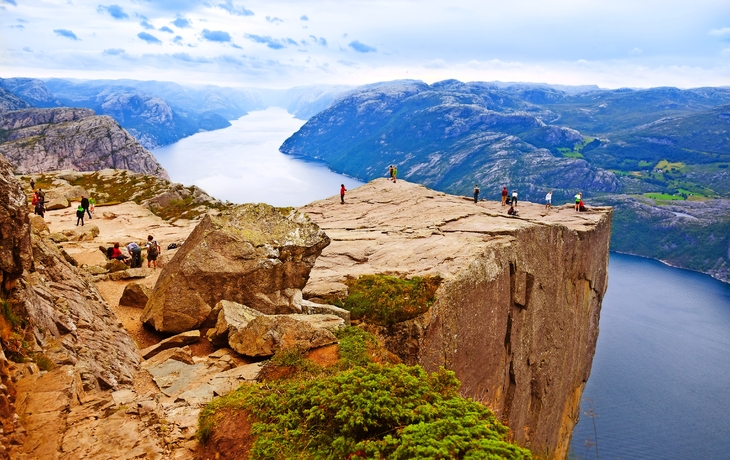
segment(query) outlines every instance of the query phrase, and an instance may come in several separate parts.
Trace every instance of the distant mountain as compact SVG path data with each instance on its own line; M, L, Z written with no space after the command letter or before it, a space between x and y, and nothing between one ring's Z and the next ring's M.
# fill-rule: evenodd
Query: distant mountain
M288 90L275 90L252 88L233 88L210 85L202 86L184 86L170 82L126 80L82 80L52 79L45 81L26 79L9 79L14 80L24 80L26 87L32 83L40 90L44 87L49 97L42 107L53 106L85 107L114 118L148 149L169 144L200 131L209 131L230 126L229 120L240 118L252 110L261 110L271 106L282 106L299 118L308 118L327 107L340 92L350 87L321 85L317 86L292 88Z
M166 172L149 151L145 150L128 132L121 128L117 122L108 116L98 116L88 109L54 108L41 109L33 108L0 113L0 152L13 166L17 174L36 173L66 169L81 171L94 171L109 168L130 170L169 179Z
M281 146L281 152L324 161L333 169L366 181L385 175L389 164L397 163L401 177L452 193L468 193L475 183L496 193L504 184L534 196L552 187L558 196L574 195L576 188L610 192L619 190L619 180L613 173L595 168L585 160L552 155L550 148L565 148L571 150L585 140L577 130L545 123L537 115L541 111L531 103L514 97L496 97L490 90L464 91L466 85L453 80L430 86L424 83L408 81L390 85L375 85L343 95L328 109L312 118Z
M48 89L42 80L29 78L14 78L4 79L0 78L0 88L7 90L28 103L32 106L44 108L51 107L55 107L60 105L53 95Z
M0 112L22 109L32 107L29 103L7 90L0 88Z
M219 114L210 111L187 109L171 104L168 100L139 89L128 81L115 82L99 81L82 82L54 79L46 82L47 87L57 99L60 105L71 107L82 107L89 108L100 114L111 116L137 138L141 144L150 149L175 142L202 130L212 130L231 126L226 118ZM188 107L194 107L196 103L189 103Z
M613 247L622 251L666 260L676 265L710 273L725 281L730 281L730 256L725 235L730 235L730 190L730 88L701 88L685 90L669 88L603 90L595 87L565 87L537 84L489 82L463 83L453 79L428 85L418 81L398 81L365 86L342 94L325 110L313 117L281 146L282 153L323 161L334 170L365 181L385 175L389 164L397 164L400 177L455 194L469 195L475 183L480 185L484 197L496 199L502 185L518 189L522 197L538 203L549 189L554 190L554 202L566 202L576 191L583 190L589 202L616 205Z

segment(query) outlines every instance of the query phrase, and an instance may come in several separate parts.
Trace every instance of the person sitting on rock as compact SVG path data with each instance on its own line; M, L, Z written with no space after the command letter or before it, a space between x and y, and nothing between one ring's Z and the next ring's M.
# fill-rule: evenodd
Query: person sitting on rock
M131 263L130 268L138 268L142 266L142 262L141 249L139 245L135 242L131 242L126 245L128 251L131 256Z
M579 202L579 212L585 212L587 210L582 199Z
M82 227L83 225L84 227L84 218L85 212L84 208L80 205L79 205L76 212L77 219L76 226L78 226L80 221Z
M518 215L518 211L512 206L511 205L507 213L512 216L515 217Z
M128 257L123 254L119 248L120 246L118 242L116 242L113 247L112 250L111 254L110 259L114 259L127 263L127 261Z

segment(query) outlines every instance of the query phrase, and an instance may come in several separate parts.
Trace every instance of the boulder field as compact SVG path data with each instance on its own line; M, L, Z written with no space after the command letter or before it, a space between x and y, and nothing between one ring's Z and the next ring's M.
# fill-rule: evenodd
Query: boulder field
M606 290L612 208L596 208L578 214L570 204L547 210L542 204L518 203L519 217L509 217L501 203L448 195L409 182L378 179L347 193L345 206L335 197L300 208L333 240L317 260L303 293L305 298L324 298L346 294L345 276L385 273L409 276L440 275L444 280L436 294L437 301L426 314L407 322L376 330L391 350L407 363L423 365L430 372L442 366L455 371L462 384L462 393L485 403L512 429L517 442L540 454L547 452L554 458L567 457L572 430L578 419L581 396L590 371L596 345L601 303Z

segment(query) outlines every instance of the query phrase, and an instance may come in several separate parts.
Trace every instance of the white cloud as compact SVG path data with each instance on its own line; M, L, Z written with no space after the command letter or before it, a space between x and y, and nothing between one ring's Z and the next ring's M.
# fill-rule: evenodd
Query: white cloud
M444 68L446 67L446 63L444 60L440 59L436 59L424 65L424 67L429 68Z
M91 78L97 74L109 78L147 78L257 86L283 87L319 83L357 84L399 78L482 80L509 80L575 84L595 83L609 87L674 85L683 86L722 85L730 81L727 59L729 51L718 47L717 39L730 38L730 27L709 29L727 11L727 0L666 0L662 3L621 0L585 2L574 0L491 2L464 0L446 3L440 0L373 0L353 2L293 2L289 0L109 0L74 0L74 8L59 0L38 2L20 1L7 12L6 24L23 21L24 29L5 27L0 30L0 64L2 75ZM218 42L202 39L205 30L230 34L230 41ZM82 40L61 39L53 30L69 31ZM187 60L171 57L185 49ZM35 50L34 54L14 52L25 47ZM113 5L118 16L130 16L117 20L109 10ZM125 49L124 54L103 53L115 49ZM147 42L137 36L147 28Z
M722 38L726 37L730 37L730 27L726 27L724 28L718 29L714 29L710 30L708 34L715 37L718 37Z

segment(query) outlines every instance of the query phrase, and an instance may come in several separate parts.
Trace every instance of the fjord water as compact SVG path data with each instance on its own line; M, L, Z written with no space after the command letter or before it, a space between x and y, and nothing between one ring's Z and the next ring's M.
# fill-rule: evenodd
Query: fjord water
M602 306L599 337L591 374L583 396L581 419L574 431L572 445L575 458L596 459L595 447L589 447L585 441L594 442L594 419L598 439L598 457L602 459L675 459L730 458L730 286L703 274L669 267L653 260L611 253L609 270L609 286ZM585 414L592 407L597 416L593 419Z
M280 144L303 125L304 121L295 118L284 109L272 107L262 111L255 111L237 120L231 121L232 126L224 129L199 133L167 146L156 149L152 152L169 174L172 180L187 185L197 185L215 198L236 203L264 202L276 206L301 206L317 200L339 194L340 184L344 184L348 190L363 184L358 181L331 171L323 164L299 160L278 151Z

